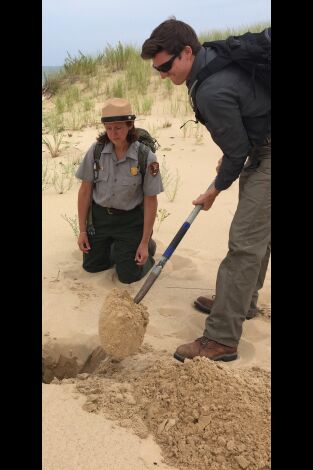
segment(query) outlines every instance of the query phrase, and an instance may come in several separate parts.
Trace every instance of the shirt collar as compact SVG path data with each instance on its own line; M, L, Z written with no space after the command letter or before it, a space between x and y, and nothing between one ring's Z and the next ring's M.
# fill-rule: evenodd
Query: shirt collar
M131 143L131 144L127 151L125 159L128 158L130 158L137 161L138 159L137 155L138 153L139 142L136 141L136 142ZM113 154L114 150L113 151L113 146L112 142L108 142L104 147L101 153L106 154Z
M205 48L203 45L196 55L192 66L190 74L186 82L186 83L188 90L190 89L193 83L196 79L196 77L199 71L216 56L216 54L214 50L210 47Z

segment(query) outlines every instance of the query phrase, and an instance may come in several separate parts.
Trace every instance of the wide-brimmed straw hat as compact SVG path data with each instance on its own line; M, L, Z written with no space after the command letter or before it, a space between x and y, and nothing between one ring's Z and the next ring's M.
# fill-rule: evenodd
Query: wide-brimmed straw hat
M103 123L107 122L134 121L136 117L132 112L130 103L126 99L118 98L110 98L103 104L101 122Z

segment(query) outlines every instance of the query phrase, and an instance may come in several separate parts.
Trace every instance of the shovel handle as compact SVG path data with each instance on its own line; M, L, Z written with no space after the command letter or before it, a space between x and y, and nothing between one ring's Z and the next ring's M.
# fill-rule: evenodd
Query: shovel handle
M198 214L203 207L203 204L198 204L200 205L196 205L176 234L165 251L162 256L166 258L168 260L175 250L187 231L190 227L190 226ZM214 187L215 179L214 179L209 186L208 189L210 189Z
M182 239L203 206L201 205L196 205L183 224L173 239L170 244L161 257L158 263L153 267L144 284L141 288L137 294L134 299L134 303L138 304L142 300L146 294L150 289L160 274L164 266ZM214 187L215 179L214 180L207 189Z

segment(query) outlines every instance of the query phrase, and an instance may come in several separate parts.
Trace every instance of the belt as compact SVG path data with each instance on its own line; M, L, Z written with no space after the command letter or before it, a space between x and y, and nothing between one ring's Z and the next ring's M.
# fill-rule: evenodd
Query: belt
M98 204L93 201L93 205L94 204L106 212L106 214L111 215L115 215L113 214L119 215L128 213L133 211L139 208L141 206L139 205L132 209L128 210L124 210L108 207L104 207Z
M129 211L106 207L102 207L106 212L109 215L119 214L123 214L129 212Z
M262 151L262 148L265 147L269 146L271 143L271 136L267 136L263 141L262 143L255 145L251 148L249 153L248 156L253 159L258 158L259 156L260 151Z

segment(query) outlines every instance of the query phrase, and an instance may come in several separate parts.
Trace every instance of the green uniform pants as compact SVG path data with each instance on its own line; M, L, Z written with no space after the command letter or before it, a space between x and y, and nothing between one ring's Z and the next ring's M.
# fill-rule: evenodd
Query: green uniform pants
M143 231L143 210L139 207L129 211L122 211L108 210L93 202L92 211L93 224L95 229L95 236L88 235L88 237L91 248L88 253L83 253L83 267L86 271L94 273L109 269L115 264L118 277L121 282L126 283L131 283L139 280L150 270L154 263L154 259L149 255L148 259L144 266L138 266L134 260L136 252L141 240Z
M258 296L258 291L263 285L270 255L271 231L271 148L270 144L259 148L253 159L249 158L240 176L239 183L239 202L230 229L227 257L222 262L218 271L216 285L216 295L212 309L205 322L204 336L230 347L237 346L242 333L242 325L250 308L256 308Z

